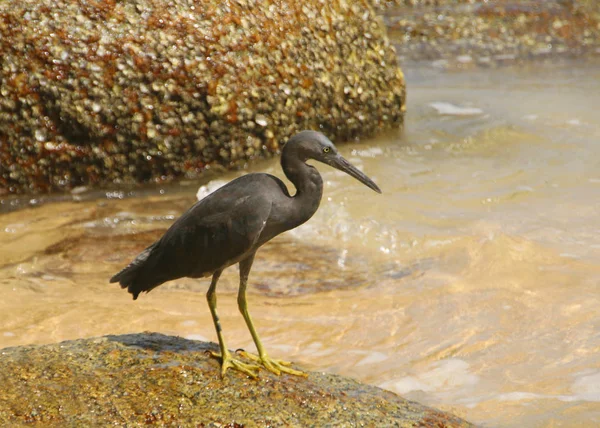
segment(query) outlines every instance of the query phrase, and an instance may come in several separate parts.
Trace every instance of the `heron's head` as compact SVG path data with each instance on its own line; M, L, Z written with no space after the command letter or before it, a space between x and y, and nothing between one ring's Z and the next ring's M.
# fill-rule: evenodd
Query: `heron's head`
M293 151L290 155L297 157L302 161L313 159L331 166L348 174L375 191L381 193L380 189L372 180L342 157L335 146L326 136L319 132L306 130L294 135L285 145L283 151Z

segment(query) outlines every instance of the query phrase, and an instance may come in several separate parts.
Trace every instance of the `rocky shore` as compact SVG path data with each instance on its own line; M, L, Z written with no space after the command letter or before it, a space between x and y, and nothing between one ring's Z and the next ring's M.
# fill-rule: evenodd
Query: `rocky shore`
M380 13L384 14L389 36L397 50L403 64L414 61L432 61L436 67L490 67L534 60L555 60L559 58L600 58L600 2L588 0L397 0L395 1L375 1Z
M339 376L310 372L308 378L285 375L279 377L263 370L258 380L250 379L238 372L230 371L224 379L220 378L218 361L210 356L208 351L218 351L217 345L153 333L145 333L76 340L49 345L8 348L0 350L0 382L2 386L0 397L0 422L1 426L30 425L56 426L139 425L228 427L279 426L326 426L469 427L473 425L455 416L408 401L392 393Z
M316 0L267 2L258 0L206 1L199 5L182 0L132 0L99 2L55 0L10 0L0 3L0 194L48 192L76 187L124 183L163 182L182 177L193 178L207 170L240 167L254 158L273 155L291 135L302 129L319 129L336 141L369 136L383 129L401 127L405 105L404 79L382 23L367 0L321 2Z
M381 130L401 127L406 106L404 78L398 64L424 61L441 68L495 67L524 61L600 57L600 3L589 0L358 0L321 3L317 1L265 3L255 0L238 0L227 5L213 0L198 8L182 0L132 0L91 3L83 1L11 0L0 3L0 196L15 193L43 193L65 190L80 186L93 187L124 183L167 182L177 178L196 178L208 172L241 167L254 158L273 156L291 134L305 128L320 129L335 141L371 136Z

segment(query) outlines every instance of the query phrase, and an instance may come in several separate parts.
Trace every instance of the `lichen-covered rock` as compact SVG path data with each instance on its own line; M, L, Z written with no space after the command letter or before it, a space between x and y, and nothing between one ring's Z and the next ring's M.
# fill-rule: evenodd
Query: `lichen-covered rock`
M93 2L82 0L7 0L0 2L0 194L49 191L82 185L121 182L162 181L184 176L192 177L211 167L233 167L242 165L250 159L275 153L287 138L303 128L319 129L336 140L370 135L380 129L401 126L405 104L404 79L383 26L367 0L302 1L220 0L195 1L183 0L112 0Z
M231 427L254 426L327 426L468 427L472 425L452 415L405 400L395 394L338 376L310 372L308 378L285 375L279 377L263 370L257 380L250 379L238 372L231 371L221 380L218 362L208 354L219 349L216 345L157 334L146 333L77 340L50 345L7 348L0 350L0 426L37 423L47 426L93 426L161 424L171 426L227 426Z

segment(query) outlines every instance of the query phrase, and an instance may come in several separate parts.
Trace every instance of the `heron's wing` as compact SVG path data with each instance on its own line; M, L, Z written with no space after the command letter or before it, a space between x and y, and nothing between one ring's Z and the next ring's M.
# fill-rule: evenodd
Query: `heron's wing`
M184 277L202 277L224 268L242 259L254 251L271 213L273 189L268 186L273 183L272 179L265 182L263 176L251 175L235 180L197 203L179 218L167 231L162 238L143 251L130 265L111 278L111 282L118 282L136 297L141 291L148 291L169 280Z
M254 194L247 194L233 200L232 198L227 202L215 200L197 204L176 221L160 240L153 252L156 258L154 271L165 277L164 281L184 276L197 277L205 276L236 262L252 250L268 220L272 202L267 198Z

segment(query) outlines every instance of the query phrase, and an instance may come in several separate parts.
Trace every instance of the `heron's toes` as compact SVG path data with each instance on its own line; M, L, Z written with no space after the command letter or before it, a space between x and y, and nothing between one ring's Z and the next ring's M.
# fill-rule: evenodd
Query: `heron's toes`
M234 358L227 352L224 357L221 354L211 351L212 356L221 360L221 377L225 377L226 371L230 368L239 371L245 374L254 379L258 378L258 373L260 369L260 365L245 363L239 360Z
M307 377L308 375L304 372L290 368L291 363L284 361L272 359L268 357L266 357L261 360L264 367L268 370L278 375L285 373L297 376Z
M223 361L221 371L221 376L224 377L228 367L239 371L255 379L258 378L258 374L260 367L254 364L249 364L233 358L230 358Z
M261 358L257 355L250 353L247 352L242 349L239 349L235 352L239 355L243 357L251 360L257 362L261 362Z
M273 359L265 355L263 357L259 356L243 351L238 351L239 354L247 358L260 363L268 370L277 375L280 375L282 372L293 375L307 377L308 375L302 371L296 370L291 368L291 362L281 360Z

